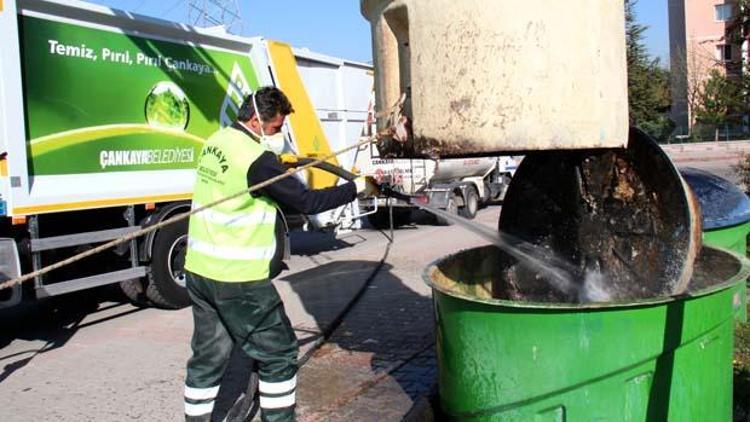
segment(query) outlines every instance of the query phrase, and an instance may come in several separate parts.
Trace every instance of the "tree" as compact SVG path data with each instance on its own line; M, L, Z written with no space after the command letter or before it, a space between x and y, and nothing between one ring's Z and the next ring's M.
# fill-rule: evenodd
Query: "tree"
M704 94L703 90L706 79L708 79L710 70L716 66L715 54L701 43L691 43L684 49L680 49L672 53L672 60L670 64L673 81L672 89L676 90L675 95L682 95L685 109L681 109L680 99L675 97L673 107L678 107L677 112L686 112L688 134L693 135L692 130L695 124L695 112L699 107Z
M717 69L712 69L709 73L709 77L703 82L703 86L699 100L699 104L695 111L696 121L701 124L710 125L714 127L714 140L719 141L719 128L730 123L737 123L741 122L743 95L741 87L741 81L730 79Z
M726 23L724 40L733 44L740 44L748 37L748 27L750 24L750 1L746 0L736 0L736 13L734 13L731 19Z
M630 120L631 124L639 127L660 141L665 141L674 128L674 124L667 116L671 103L669 87L670 77L669 71L661 67L659 59L650 57L644 42L644 34L648 27L637 22L634 8L638 0L625 0L628 82L628 89Z

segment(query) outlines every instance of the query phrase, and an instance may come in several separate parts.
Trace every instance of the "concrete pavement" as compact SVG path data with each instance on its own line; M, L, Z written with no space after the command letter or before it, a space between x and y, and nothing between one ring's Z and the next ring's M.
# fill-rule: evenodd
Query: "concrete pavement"
M730 141L726 142L708 142L681 144L672 144L660 145L675 163L678 167L692 167L711 172L735 183L739 183L739 176L732 167L736 165L743 159L744 155L750 153L750 141Z
M333 334L329 342L314 354L312 359L301 369L298 414L301 420L359 420L398 421L409 411L419 397L427 393L435 380L434 331L431 292L422 279L422 271L431 261L458 250L486 243L456 227L420 226L395 231L395 239L384 265L373 280L365 294ZM491 227L496 226L499 213L499 206L482 211L477 220ZM352 260L359 253L357 248L351 248Z
M3 421L53 420L64 421L181 420L184 365L190 353L189 342L192 326L191 310L168 311L138 308L126 303L110 287L61 297L26 312L0 314L0 407ZM434 380L433 324L430 291L420 278L425 265L443 255L485 243L460 229L421 224L396 230L396 240L382 267L362 297L330 339L300 371L298 408L299 420L400 420ZM276 282L301 343L301 354L305 354L351 299L383 259L388 239L379 231L365 230L336 239L324 234L294 234L292 260ZM242 391L249 371L239 353L227 372L217 404L218 413L225 412ZM497 225L499 206L481 211L478 219L491 227Z

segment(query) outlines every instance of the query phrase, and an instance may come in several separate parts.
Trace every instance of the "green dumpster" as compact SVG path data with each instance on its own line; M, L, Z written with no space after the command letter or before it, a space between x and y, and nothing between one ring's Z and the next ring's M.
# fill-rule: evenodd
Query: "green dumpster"
M743 255L747 255L747 238L750 231L750 200L746 194L733 183L714 174L698 169L688 167L679 169L681 174L696 196L701 206L703 231L703 244L732 250ZM747 322L747 306L741 306L737 313L737 319L742 322ZM746 304L747 296L743 296L743 304Z
M496 248L488 246L464 251L447 257L429 266L424 279L432 287L436 318L439 394L442 410L451 420L504 421L728 421L732 418L732 359L734 315L742 304L746 279L750 270L744 255L704 246L698 258L689 294L680 298L662 297L627 303L543 303L497 299L498 271L504 258Z
M730 249L739 253L746 253L747 248L746 245L748 233L750 233L750 222L747 222L734 226L725 227L713 230L704 230L703 235L703 241L704 245L710 245Z
M750 230L750 200L744 192L731 182L713 174L705 171L693 168L683 168L679 171L697 197L702 209L703 235L704 244L730 249L741 254L747 254L747 237Z

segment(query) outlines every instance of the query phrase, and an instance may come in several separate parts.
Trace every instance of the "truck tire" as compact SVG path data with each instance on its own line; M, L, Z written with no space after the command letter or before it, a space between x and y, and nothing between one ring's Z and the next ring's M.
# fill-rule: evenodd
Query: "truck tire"
M120 290L133 305L140 307L150 306L151 304L147 296L147 290L148 280L144 278L139 278L135 279L125 280L119 283Z
M464 206L458 208L458 213L463 217L469 219L474 219L477 213L479 206L479 196L477 190L471 186L466 189L464 200Z
M369 223L375 228L379 230L390 229L390 217L388 208L384 208L379 210L375 213L367 216ZM394 228L406 225L411 222L412 213L412 209L405 209L393 208L393 222Z
M451 193L446 207L445 211L452 214L458 214L458 203L457 199L458 197L456 193ZM436 215L436 221L438 225L445 226L449 226L453 224L453 222L449 220Z
M185 284L184 265L187 246L187 238L188 220L183 220L174 224L165 227L156 232L153 243L148 286L146 292L146 297L159 307L169 309L179 309L190 305L190 299Z

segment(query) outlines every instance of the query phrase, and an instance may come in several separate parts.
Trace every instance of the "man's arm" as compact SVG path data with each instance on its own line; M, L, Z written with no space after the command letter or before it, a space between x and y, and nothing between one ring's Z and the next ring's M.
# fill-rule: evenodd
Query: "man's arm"
M303 214L316 214L348 203L356 199L356 188L354 183L350 182L339 186L316 190L310 190L296 178L292 176L283 179L252 193L254 196L265 195L277 202L281 206ZM250 167L247 174L248 186L254 185L286 172L285 168L280 164L276 156L270 152L264 152Z

